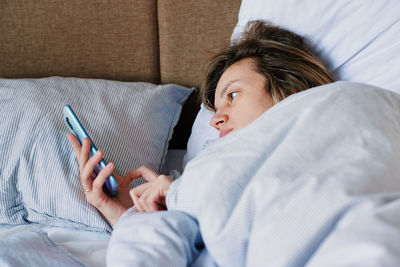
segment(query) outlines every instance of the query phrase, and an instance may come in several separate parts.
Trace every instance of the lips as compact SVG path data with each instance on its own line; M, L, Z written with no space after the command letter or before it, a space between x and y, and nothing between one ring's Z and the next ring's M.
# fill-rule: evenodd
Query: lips
M219 136L220 138L227 135L228 134L232 131L233 131L232 127L231 129L221 130Z

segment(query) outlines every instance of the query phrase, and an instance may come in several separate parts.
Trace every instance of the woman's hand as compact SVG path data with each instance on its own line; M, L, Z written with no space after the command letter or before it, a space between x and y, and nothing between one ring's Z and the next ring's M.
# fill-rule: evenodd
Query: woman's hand
M81 181L87 201L99 210L111 224L115 225L122 214L133 205L132 199L131 199L129 194L130 188L129 184L133 180L129 177L123 178L113 172L114 164L110 163L96 175L94 171L95 166L100 162L103 157L103 153L100 149L96 154L89 158L89 153L91 145L89 139L85 138L82 145L80 143L78 139L73 134L69 133L68 138L72 145L78 160ZM111 197L103 192L103 186L106 180L112 172L113 173L118 183L117 192L118 190L117 197Z
M135 179L141 177L143 177L147 182L136 187L130 190L130 194L137 210L137 211L142 212L144 211L149 212L149 211L166 210L165 198L171 183L173 182L173 179L165 175L160 175L151 169L146 166L142 166L127 173L126 177L129 177L129 180Z

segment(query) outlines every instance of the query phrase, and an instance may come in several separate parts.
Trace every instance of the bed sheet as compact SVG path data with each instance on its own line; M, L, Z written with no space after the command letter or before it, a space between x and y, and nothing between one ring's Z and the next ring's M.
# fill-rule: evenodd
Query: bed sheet
M38 224L18 225L8 225L2 224L0 227L0 242L4 241L17 236L22 240L26 238L32 239L32 234L38 233L41 234L44 239L48 238L49 248L53 248L57 249L57 253L64 259L58 259L60 264L67 258L72 259L76 266L106 266L105 262L105 258L108 242L110 236L104 233L54 227L50 227ZM48 248L45 252L41 249L45 247L39 245L35 247L34 255L48 253ZM24 264L21 266L33 266L36 264L31 261L24 261L17 264ZM29 257L34 256L27 250L24 257ZM23 248L23 243L19 246L14 242L15 248ZM0 246L0 250L6 250L6 248ZM7 260L6 262L2 262L2 264L10 264ZM56 255L53 250L50 255ZM19 254L19 258L21 258L21 254ZM42 262L42 260L38 260L38 262Z

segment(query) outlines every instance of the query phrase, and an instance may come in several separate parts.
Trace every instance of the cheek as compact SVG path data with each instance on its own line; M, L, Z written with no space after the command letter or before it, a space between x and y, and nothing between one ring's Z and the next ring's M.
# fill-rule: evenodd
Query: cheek
M241 128L246 126L252 122L264 113L265 109L256 108L256 107L247 106L235 114L236 115L235 118L236 118L235 123L236 129Z
M236 103L235 109L231 110L230 118L233 128L238 129L244 127L255 120L260 116L273 105L271 100L264 98L264 95L255 98L251 98L241 99L241 101Z

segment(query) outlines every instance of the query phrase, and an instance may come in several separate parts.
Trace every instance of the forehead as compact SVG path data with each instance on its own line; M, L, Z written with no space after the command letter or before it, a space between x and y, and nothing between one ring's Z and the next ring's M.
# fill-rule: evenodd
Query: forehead
M219 99L223 96L228 88L233 84L243 82L252 82L255 80L260 80L265 85L265 80L264 76L257 72L256 60L252 58L246 58L236 62L226 69L222 75L221 75L220 79L217 84L216 90L215 92L214 103L217 103Z
M253 72L257 72L257 67L256 60L253 58L245 58L236 62L230 66L223 72L217 85L217 90L219 84L225 82L230 79L234 79L235 75L238 78L245 75Z

